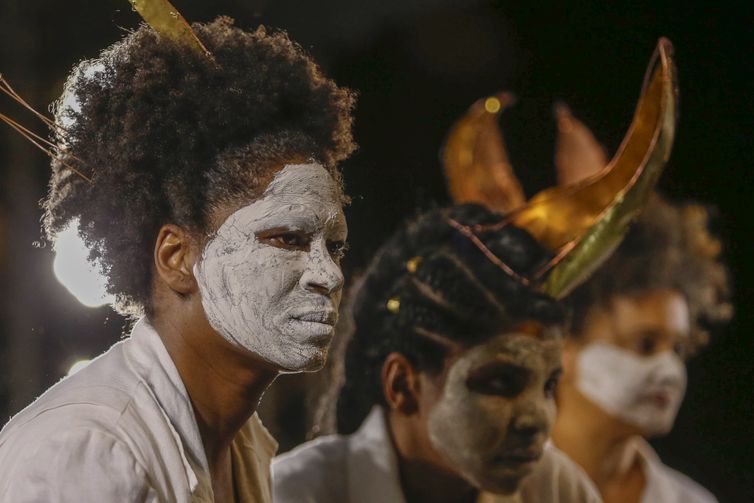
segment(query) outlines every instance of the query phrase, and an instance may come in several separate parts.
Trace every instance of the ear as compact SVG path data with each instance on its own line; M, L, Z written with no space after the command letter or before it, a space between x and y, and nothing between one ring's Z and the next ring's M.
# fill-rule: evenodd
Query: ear
M195 256L192 239L189 233L181 227L171 224L166 224L160 228L155 246L154 255L155 268L160 279L172 290L180 295L194 294L198 289L193 273L192 267L195 261Z
M383 363L381 376L384 396L389 409L405 415L410 415L418 412L421 389L419 375L409 360L402 353L394 352L388 355Z

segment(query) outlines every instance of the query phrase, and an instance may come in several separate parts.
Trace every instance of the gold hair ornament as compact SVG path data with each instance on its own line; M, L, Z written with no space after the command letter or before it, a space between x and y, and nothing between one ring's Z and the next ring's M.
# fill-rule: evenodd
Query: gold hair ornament
M394 297L389 299L386 303L386 307L388 311L394 314L398 314L400 310L400 300L398 297Z
M465 228L473 235L512 224L524 229L555 254L554 258L530 279L539 283L539 290L556 298L562 298L591 274L619 244L633 220L637 217L654 187L669 157L675 134L677 119L677 78L672 56L672 45L668 39L661 38L650 61L632 123L614 158L600 171L568 185L547 189L537 194L527 203L518 206L504 194L516 193L516 176L501 176L500 159L507 159L497 123L497 111L491 112L477 103L450 131L443 155L446 174L451 195L455 203L473 202L485 205L491 210L507 213L503 221L493 225ZM573 132L566 123L561 123L561 134ZM561 109L560 119L568 119ZM508 177L515 182L511 188Z
M147 24L159 34L175 42L191 48L200 54L212 59L212 55L201 42L195 34L186 20L168 0L129 0L134 10L138 12Z
M406 268L409 273L412 274L416 273L417 270L422 261L423 260L421 256L415 256L406 262Z

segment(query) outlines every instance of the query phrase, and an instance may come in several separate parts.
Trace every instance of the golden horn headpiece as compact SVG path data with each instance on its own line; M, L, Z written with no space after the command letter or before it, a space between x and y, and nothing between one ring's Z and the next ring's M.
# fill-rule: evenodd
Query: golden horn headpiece
M146 23L150 26L159 34L180 44L185 45L210 58L212 57L210 53L196 36L189 24L172 4L167 0L129 0L134 9L139 13Z
M521 190L508 163L506 176L499 176L502 164L498 160L507 158L497 124L497 115L503 106L488 110L477 103L451 129L443 153L444 166L451 195L456 203L473 202L483 204L492 210L507 213L506 218L498 224L465 230L477 233L511 224L525 229L554 253L554 259L529 279L539 283L540 290L556 298L563 298L605 260L619 243L645 203L669 157L677 121L677 82L670 41L661 37L649 64L638 104L629 130L613 159L598 172L574 183L544 190L523 205L516 205L505 195ZM499 138L494 148L488 147L493 132ZM575 121L561 109L558 119ZM512 187L502 185L505 178L516 182ZM492 149L496 160L490 161L491 156L484 153ZM567 131L568 123L560 123Z

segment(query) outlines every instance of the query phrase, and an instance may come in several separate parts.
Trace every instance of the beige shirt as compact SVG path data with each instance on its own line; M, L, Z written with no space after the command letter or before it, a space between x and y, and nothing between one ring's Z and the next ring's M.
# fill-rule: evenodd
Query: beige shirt
M78 502L82 503L125 502L213 502L213 495L208 465L188 394L174 364L158 335L145 319L135 325L130 338L116 344L81 371L60 381L12 419L0 433L0 502ZM231 451L236 487L243 503L271 503L269 464L278 446L254 413L234 440Z
M319 438L275 459L272 466L274 502L279 503L406 503L400 484L397 459L386 425L383 412L379 407L375 407L357 432L348 436L335 435ZM480 495L478 502L491 503L515 502L528 503L596 503L602 500L583 470L553 446L548 444L541 462L532 474L525 479L519 493L512 496Z
M643 467L646 483L641 501L643 503L717 503L717 499L703 487L685 475L663 464L651 446L642 437L637 437L634 444Z

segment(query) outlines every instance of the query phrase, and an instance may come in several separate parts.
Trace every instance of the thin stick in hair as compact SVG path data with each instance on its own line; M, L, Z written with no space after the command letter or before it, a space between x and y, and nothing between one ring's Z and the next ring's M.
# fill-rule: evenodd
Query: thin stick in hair
M451 218L448 218L447 221L449 225L457 230L468 239L495 265L512 278L525 286L530 286L530 280L518 274L491 251L475 234L470 227L462 224Z
M42 151L52 159L58 161L74 173L89 183L92 183L92 179L84 174L78 169L69 163L63 160L59 146L45 139L6 115L0 112L0 119L11 127L22 136ZM63 134L67 133L64 128L35 109L17 93L1 73L0 75L0 91L6 94L23 107L30 111L51 129ZM81 159L69 154L69 157L84 165Z

